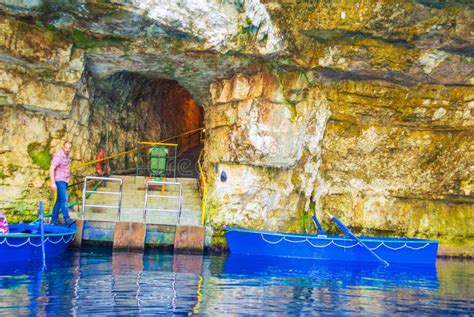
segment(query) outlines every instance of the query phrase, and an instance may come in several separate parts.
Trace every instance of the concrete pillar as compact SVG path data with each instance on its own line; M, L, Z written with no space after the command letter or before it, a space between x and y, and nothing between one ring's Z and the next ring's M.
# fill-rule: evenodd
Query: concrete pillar
M115 225L114 232L113 249L120 249L131 250L129 249L138 250L143 250L145 245L146 224L142 223L122 222L117 222Z
M101 221L97 221L87 220L84 224L82 239L84 241L91 241L108 244L113 244L113 240L115 227L115 223L113 222Z
M75 224L77 228L77 232L74 238L69 246L69 248L75 249L79 249L81 248L83 233L84 221L82 220L76 220L76 222Z
M202 253L204 249L205 229L203 226L194 226L184 225L182 226L177 226L176 229L174 243L174 249L178 251L182 251L195 252Z

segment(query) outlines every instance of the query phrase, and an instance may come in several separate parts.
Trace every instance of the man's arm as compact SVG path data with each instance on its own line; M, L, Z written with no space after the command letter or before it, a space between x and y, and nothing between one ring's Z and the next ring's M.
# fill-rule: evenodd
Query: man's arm
M57 189L57 187L55 183L55 179L54 174L56 167L56 165L54 163L54 158L53 160L50 167L49 171L51 183L50 188L54 191L58 190Z

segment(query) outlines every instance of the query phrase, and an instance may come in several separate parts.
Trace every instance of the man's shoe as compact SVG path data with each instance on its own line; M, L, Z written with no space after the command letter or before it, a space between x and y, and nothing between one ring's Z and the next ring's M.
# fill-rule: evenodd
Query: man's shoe
M51 223L49 224L54 225L60 225L59 221L51 221Z
M76 221L76 220L69 218L71 219L69 219L64 223L68 226L66 227L71 227Z

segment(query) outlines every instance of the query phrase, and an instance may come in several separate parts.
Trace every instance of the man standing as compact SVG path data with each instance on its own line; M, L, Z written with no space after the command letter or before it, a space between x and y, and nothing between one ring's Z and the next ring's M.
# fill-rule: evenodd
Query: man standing
M58 192L52 215L52 224L59 224L59 212L61 211L66 225L70 226L76 221L70 218L68 210L68 195L67 191L70 174L70 154L72 146L71 142L65 141L63 144L62 149L58 150L53 157L50 168L51 189Z

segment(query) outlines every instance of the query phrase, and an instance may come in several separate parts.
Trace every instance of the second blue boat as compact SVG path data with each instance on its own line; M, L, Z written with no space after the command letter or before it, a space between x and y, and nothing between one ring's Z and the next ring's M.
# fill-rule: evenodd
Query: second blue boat
M296 234L227 227L225 233L229 249L232 254L237 254L312 259L346 261L365 262L379 262L378 257L391 264L435 264L437 255L438 241L419 239L372 237L360 237L356 238L346 235L342 236L326 235Z

